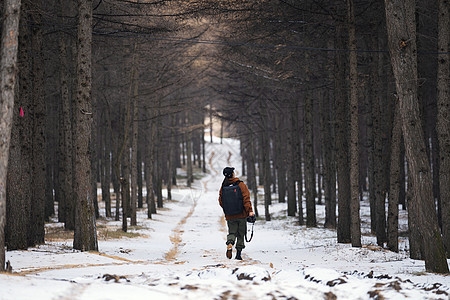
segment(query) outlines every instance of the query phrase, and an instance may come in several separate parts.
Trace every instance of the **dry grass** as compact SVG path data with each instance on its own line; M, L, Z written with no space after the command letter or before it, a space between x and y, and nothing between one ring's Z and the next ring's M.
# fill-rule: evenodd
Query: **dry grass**
M98 224L97 227L97 235L98 239L104 240L108 240L126 238L132 238L145 237L147 236L137 232L133 231L137 230L147 229L142 226L131 226L128 228L134 232L123 232L120 228L116 226L112 226L104 224ZM46 227L45 242L58 242L69 241L73 240L74 236L74 231L70 230L66 230L62 227Z
M65 230L64 228L58 227L48 227L47 229L46 227L45 240L47 242L59 242L64 241L73 240L74 236L74 231L70 230Z
M139 233L135 232L124 232L120 229L110 230L107 229L105 230L98 231L98 238L104 240L114 239L129 238L135 238L143 236Z

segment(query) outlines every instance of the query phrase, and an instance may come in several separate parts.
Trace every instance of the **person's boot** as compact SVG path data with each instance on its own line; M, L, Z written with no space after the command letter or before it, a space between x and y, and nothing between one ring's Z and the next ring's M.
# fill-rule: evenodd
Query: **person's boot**
M226 257L229 259L233 258L232 257L232 246L233 246L232 244L228 244L227 246Z
M237 250L236 256L235 259L240 260L242 260L241 254L242 250Z

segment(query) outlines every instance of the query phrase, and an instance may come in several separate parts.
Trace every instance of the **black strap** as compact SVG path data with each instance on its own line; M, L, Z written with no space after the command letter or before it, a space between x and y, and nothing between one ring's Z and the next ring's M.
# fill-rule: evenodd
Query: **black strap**
M250 242L251 241L253 237L253 233L254 225L256 223L252 223L252 227L250 239L247 239L247 231L245 234L245 238L246 242Z

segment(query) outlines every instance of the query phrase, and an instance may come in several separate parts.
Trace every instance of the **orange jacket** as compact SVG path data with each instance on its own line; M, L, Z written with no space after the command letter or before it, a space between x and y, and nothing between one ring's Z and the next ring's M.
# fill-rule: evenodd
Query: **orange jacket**
M243 197L243 201L244 209L242 213L235 215L225 215L226 220L242 218L244 218L248 217L250 212L253 212L252 207L252 205L250 199L250 193L247 187L244 182L240 181L239 184ZM219 193L219 203L221 207L223 207L222 200L222 188L221 186ZM236 177L233 178L229 179L230 183L234 183L240 179Z

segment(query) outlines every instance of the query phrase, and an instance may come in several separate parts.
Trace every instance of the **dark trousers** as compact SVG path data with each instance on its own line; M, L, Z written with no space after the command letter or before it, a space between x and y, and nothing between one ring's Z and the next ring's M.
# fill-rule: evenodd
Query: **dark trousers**
M237 250L241 250L245 248L245 239L244 239L247 229L247 225L246 218L240 218L242 219L237 219L227 220L228 230L227 240L226 245L230 244L234 245L237 238L236 247Z

